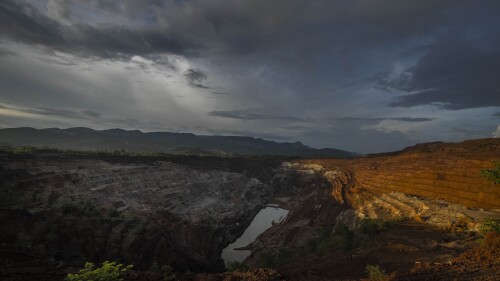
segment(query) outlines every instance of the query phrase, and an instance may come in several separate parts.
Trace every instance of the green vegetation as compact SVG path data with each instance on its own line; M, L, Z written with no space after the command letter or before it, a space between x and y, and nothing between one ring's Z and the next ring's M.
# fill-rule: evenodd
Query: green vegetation
M98 217L102 216L102 213L95 204L87 200L76 200L72 201L68 200L64 200L59 206L59 212L63 215L67 216L88 217Z
M369 279L373 281L385 281L389 279L388 275L384 272L386 271L382 269L377 265L367 265L366 267L366 271L368 274Z
M500 233L500 219L489 218L487 219L486 219L482 226L481 225L480 231L482 234L486 234L492 232L496 233Z
M94 264L87 262L84 268L80 270L78 274L68 274L66 278L67 281L121 281L122 279L120 278L121 274L122 274L133 267L132 265L125 266L116 262L105 261L100 268L95 268Z
M171 281L176 279L176 276L173 270L173 268L169 265L163 265L160 270L160 271L163 276L163 280L166 281Z
M385 220L385 221L374 219L361 219L359 227L359 231L364 234L369 236L370 238L375 236L379 234L380 232L391 229L395 224L396 224L397 220Z
M249 268L246 264L242 262L235 261L233 262L229 262L227 265L227 271L233 272L234 271L245 271L249 270Z
M486 179L493 182L493 184L500 184L500 161L494 161L494 168L492 169L485 169L480 171L481 176Z

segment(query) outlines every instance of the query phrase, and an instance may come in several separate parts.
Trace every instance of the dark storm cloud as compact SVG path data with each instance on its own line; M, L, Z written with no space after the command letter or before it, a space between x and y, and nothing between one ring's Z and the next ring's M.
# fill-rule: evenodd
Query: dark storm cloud
M123 26L104 25L94 26L77 22L72 26L65 26L56 20L41 13L31 6L20 1L13 1L8 0L0 2L0 37L31 44L37 44L58 50L85 55L105 57L119 57L123 55L164 53L164 52L181 54L188 51L180 43L157 29L133 29Z
M7 0L0 3L0 34L4 37L15 39L26 43L41 44L51 46L59 46L64 44L64 38L62 37L60 27L58 23L38 13L34 8L19 1L13 1Z
M304 121L306 120L301 118L290 116L285 116L268 113L258 109L244 109L240 110L216 111L212 111L207 115L217 117L236 119L243 120L258 120L273 119L277 120L300 121Z
M437 118L423 118L405 117L400 117L396 118L389 118L390 120L394 120L406 122L425 122L434 120Z
M281 134L317 147L332 146L364 152L393 149L414 143L417 138L438 139L447 129L464 127L467 117L477 118L469 123L498 122L491 116L498 108L480 109L500 105L497 81L499 60L500 1L438 0L317 0L212 0L208 1L146 0L86 0L0 0L0 68L1 100L16 103L28 112L56 117L47 119L69 119L68 124L78 124L70 120L83 119L89 124L150 128L153 120L164 122L175 119L169 126L187 131L214 130L252 135L265 134L275 139ZM206 89L214 95L189 95L192 87ZM468 114L457 109L472 108ZM131 107L141 109L131 114ZM8 52L19 54L14 59ZM428 104L442 106L419 107ZM207 115L215 118L199 118Z
M372 124L380 122L386 120L393 120L398 121L415 123L422 122L426 122L431 121L437 119L435 118L429 118L407 117L386 117L382 118L370 117L363 118L365 117L342 117L344 118L340 118L337 120L351 122L356 122L368 124Z
M187 78L189 85L199 88L209 89L209 87L205 85L203 85L207 82L208 76L206 73L199 69L189 69L184 72L184 76Z
M262 133L249 131L229 130L209 130L209 133L217 135L234 136L251 136L255 138L261 138L269 140L285 141L289 141L293 140L293 138L275 134L267 133Z
M414 143L407 135L397 131L391 132L384 132L372 129L361 129L361 127L355 124L348 122L340 122L321 126L312 126L301 132L300 136L310 136L308 143L312 146L320 148L322 145L322 139L329 139L329 147L342 148L360 153L367 153L375 151L394 151Z
M457 7L464 5L464 1L441 0L437 1L407 1L389 0L367 1L328 1L324 0L313 3L301 0L255 1L231 1L227 0L205 1L93 1L83 4L78 1L49 1L47 16L31 6L20 1L5 0L0 5L0 30L3 36L27 43L44 45L53 48L71 52L108 57L124 54L142 54L168 52L180 54L197 54L220 53L247 54L258 51L268 51L272 54L274 49L279 48L285 61L293 60L292 56L298 55L295 60L316 56L330 51L332 47L345 50L354 46L408 37L430 30L449 13L448 6ZM80 19L70 12L75 3L93 8L95 12L106 11L115 16L124 16L142 18L150 24L142 28L119 24L85 24L88 19ZM425 15L426 21L420 20Z
M500 117L500 112L497 112L495 113L494 114L495 117Z
M493 106L500 106L500 81L498 77L500 70L500 33L495 33L470 43L459 40L446 40L437 44L431 48L429 52L420 59L416 66L403 73L399 78L392 81L382 81L387 85L396 89L409 92L409 94L399 97L391 106L409 107L436 103L447 109L455 110L460 109Z

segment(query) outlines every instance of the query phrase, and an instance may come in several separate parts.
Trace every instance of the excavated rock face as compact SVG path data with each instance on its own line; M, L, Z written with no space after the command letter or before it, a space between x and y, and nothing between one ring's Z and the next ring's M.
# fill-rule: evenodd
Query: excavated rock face
M411 218L448 228L459 228L471 230L477 230L483 220L488 217L500 217L500 188L480 176L480 170L494 167L493 161L500 159L500 140L491 139L454 144L435 143L418 145L398 153L385 154L350 160L328 159L300 161L288 164L296 169L305 169L313 167L315 172L323 175L332 184L332 197L341 203L349 203L355 210L358 218L387 219L401 217Z
M332 198L332 187L330 182L325 178L321 172L321 166L309 165L302 167L289 162L284 162L281 169L276 174L275 180L273 182L278 190L280 186L288 186L287 190L290 190L286 201L278 203L281 207L289 209L290 211L284 220L270 228L258 237L255 243L252 244L252 254L244 261L248 264L254 266L260 266L260 258L263 253L275 254L279 249L299 247L312 237L320 230L328 226L333 226L337 223L338 217L350 209L347 204L340 203Z
M207 161L205 169L164 161L109 161L98 159L63 157L20 157L5 155L1 161L0 178L2 182L2 192L8 195L3 197L2 221L6 223L0 232L2 241L19 245L27 250L38 246L40 254L74 261L115 259L134 264L139 270L171 264L179 270L206 271L220 271L224 269L220 254L222 248L238 237L255 214L272 195L272 186L244 173L212 169ZM273 169L272 165L260 169Z
M476 246L477 232L486 218L500 218L500 188L480 176L480 170L493 168L493 161L500 160L500 140L493 139L451 145L439 143L421 145L399 152L348 160L342 159L316 159L284 162L283 167L284 179L298 178L299 192L288 201L291 210L285 221L272 227L256 240L252 254L246 261L249 265L259 265L261 260L278 263L278 271L291 280L328 280L362 278L367 264L379 264L390 272L411 269L415 263L447 263L462 252ZM332 248L325 252L307 249L310 241L319 241L322 229L335 229L341 222L356 235L364 236L362 224L374 220L361 220L365 218L389 222L390 227L377 235L361 241L358 248L345 251ZM480 274L490 280L493 275L486 271Z
M487 209L500 209L500 189L484 178L480 177L480 170L493 168L493 161L500 161L500 139L486 139L454 144L433 143L427 144L421 144L396 153L383 154L350 160L330 159L300 161L300 165L317 165L327 172L340 173L348 173L352 175L352 187L348 192L352 193L367 191L377 194L395 192L441 200L462 205L469 207Z
M338 220L352 228L356 226L356 221L365 218L387 220L391 220L401 218L409 218L428 223L444 228L458 230L469 230L478 231L482 223L486 218L495 217L500 217L500 213L495 210L487 210L472 208L442 200L419 196L416 196L395 191L377 190L363 188L354 174L358 174L358 170L349 171L339 166L326 169L317 164L312 164L290 163L286 166L299 170L315 168L310 171L323 176L331 185L331 197L341 204L349 205L353 210L347 210L344 215L339 217Z

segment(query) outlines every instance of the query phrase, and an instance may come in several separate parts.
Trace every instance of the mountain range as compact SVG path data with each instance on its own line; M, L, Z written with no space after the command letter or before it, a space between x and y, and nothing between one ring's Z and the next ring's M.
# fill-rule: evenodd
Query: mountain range
M356 153L332 148L314 149L299 142L278 142L243 136L210 136L187 133L157 132L142 132L138 130L128 130L118 129L98 130L82 127L63 129L55 128L39 129L24 127L22 128L14 128L0 129L0 145L46 147L58 149L67 149L83 151L105 151L124 150L132 152L156 152L176 154L207 154L266 155L306 157L325 157L348 158L360 156Z

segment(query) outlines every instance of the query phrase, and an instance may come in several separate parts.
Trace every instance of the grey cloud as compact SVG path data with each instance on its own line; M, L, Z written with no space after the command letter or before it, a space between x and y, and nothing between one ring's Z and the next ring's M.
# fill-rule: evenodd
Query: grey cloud
M67 47L77 50L85 54L95 55L105 57L116 57L122 54L131 54L170 53L183 54L188 52L187 47L182 46L180 42L173 39L157 30L133 30L122 27L116 27L96 28L88 25L80 27L80 35L76 38L69 38Z
M19 106L3 102L0 104L0 108L13 110L21 112L53 117L57 118L57 122L63 124L71 124L70 119L79 121L80 122L93 122L100 121L100 125L106 125L109 127L114 127L118 126L124 128L142 128L160 130L164 130L165 126L156 122L145 122L132 118L126 118L124 119L117 116L105 116L100 112L88 109L68 108L33 107Z
M66 4L66 0L49 0L47 3L47 8L48 14L57 20L66 24L69 24L70 20L70 12L68 7Z
M357 45L409 37L435 28L435 24L448 14L449 7L461 7L468 1L445 0L433 1L415 1L381 0L373 2L359 1L333 1L321 0L313 3L302 0L283 0L273 1L261 0L231 1L227 0L203 1L105 1L94 0L89 3L70 1L49 0L47 17L32 7L19 1L5 0L0 5L0 26L3 35L23 42L39 44L66 51L108 57L123 54L143 54L165 52L184 54L230 53L239 54L246 54L258 51L271 54L279 50L287 61L307 59L329 51L333 48L346 50ZM145 18L149 23L148 28L133 28L118 24L94 25L84 24L85 18L78 20L70 12L70 7L76 4L92 7L97 12L106 11L118 16L141 19ZM61 23L71 21L71 29ZM467 17L467 15L456 15L452 13L455 17ZM421 20L424 15L426 20Z
M236 119L243 120L253 120L274 119L278 120L299 121L307 121L304 119L292 116L287 116L271 114L258 109L242 109L240 110L218 111L212 111L207 115L217 117Z
M0 3L0 33L2 37L30 44L40 44L54 49L87 56L111 57L118 58L124 55L139 54L171 53L182 54L188 52L188 47L183 46L180 42L172 38L158 29L133 29L128 27L115 25L104 25L96 26L80 23L76 23L69 27L62 24L58 21L42 14L31 6L22 2L6 0Z
M19 106L8 103L2 102L0 104L0 108L13 110L17 111L21 111L26 113L37 114L47 116L53 116L67 118L86 119L90 118L94 119L102 116L102 113L92 110L87 109L67 108L54 108L39 106L41 107L33 107Z
M261 138L269 140L286 141L294 140L291 137L269 133L255 132L251 131L231 130L209 130L209 132L216 135L235 136L250 136L256 138Z
M489 126L478 126L474 128L457 127L453 127L449 129L449 133L463 139L470 138L468 139L483 138L488 137L491 133L491 127Z
M205 132L215 128L251 135L262 132L284 132L286 136L316 146L331 146L363 152L393 149L412 144L423 134L428 140L441 138L448 131L442 128L460 127L467 121L473 126L483 123L497 123L489 111L480 122L481 112L449 111L434 107L421 108L416 105L439 104L446 109L455 109L499 105L498 85L493 78L499 74L499 40L493 39L500 30L499 1L437 0L433 1L411 0L317 0L238 0L185 1L169 0L89 0L54 0L28 1L2 0L0 4L0 47L11 47L6 51L18 53L19 59L0 54L0 83L3 88L0 99L29 107L35 113L61 117L48 119L79 125L149 128L162 128L149 122L175 120L170 126L187 131ZM396 131L420 121L414 132L388 133L369 128L385 120L395 120L377 127ZM211 98L186 95L190 86L207 89ZM204 99L203 111L214 118L201 119L193 110L199 110L199 99ZM151 66L130 60L134 54L154 62ZM130 108L141 108L137 113L129 114ZM184 74L182 65L193 65ZM161 78L174 74L170 82ZM23 43L17 51L14 41ZM253 122L226 122L231 119ZM449 34L456 34L457 40L451 40ZM478 116L472 121L464 116ZM214 96L227 91L231 94ZM344 117L354 115L367 117Z
M410 122L414 123L421 122L426 122L431 121L436 119L437 118L417 117L378 117L380 118L374 117L344 117L337 119L344 122L347 121L357 122L369 124L377 123L386 120L392 120L406 122Z
M18 55L14 52L10 50L2 48L0 48L0 57L11 56L16 56Z
M24 109L25 112L43 115L55 116L67 118L85 119L90 118L94 119L102 116L102 113L97 112L92 110L78 109L67 109L59 108L39 107L29 108Z
M415 67L410 67L403 72L399 74L396 78L392 78L390 73L388 71L384 71L376 74L374 78L376 82L375 88L388 91L396 90L407 91L411 90L410 82L411 83L415 69Z
M405 117L400 117L396 118L390 118L390 120L394 120L408 122L425 122L434 120L437 118L423 118Z
M500 33L489 36L476 41L474 45L455 39L448 39L433 46L427 54L421 58L415 67L405 72L399 78L389 82L384 81L385 85L389 85L398 90L406 91L410 94L401 96L391 103L392 106L407 107L430 104L438 104L447 109L455 110L460 109L493 106L500 106L500 82L498 78L500 59ZM482 49L482 45L491 44L492 47Z
M5 38L9 38L29 44L40 44L48 46L55 47L63 45L65 41L63 37L60 25L56 22L45 17L39 13L32 7L19 1L13 1L8 0L0 2L0 35Z
M312 126L307 130L302 131L298 133L296 138L314 147L323 147L325 138L329 140L328 146L360 153L368 153L376 151L381 152L393 151L398 150L415 143L415 140L400 132L387 132L371 129L361 129L359 125L347 122L340 122L333 124L325 124L318 126Z
M497 112L493 114L495 117L500 117L500 112Z
M118 126L130 128L145 128L149 130L151 129L158 130L166 130L167 128L163 125L156 122L146 122L132 118L122 119L114 118L112 118L108 121L115 124Z
M491 136L494 138L500 138L500 125L498 126L497 126L496 130L491 133Z
M169 1L161 0L143 0L139 1L135 0L122 0L118 1L102 0L91 0L89 5L93 8L106 11L114 14L118 14L126 16L135 16L147 14L153 17L153 9L164 8Z
M187 79L190 85L194 87L209 89L210 88L204 84L207 82L208 76L206 73L199 69L188 69L188 70L184 72L184 75Z
M87 116L95 118L101 117L102 115L102 113L91 110L84 110L81 112Z
M305 131L310 129L310 126L298 125L292 125L290 126L285 126L284 128L288 130L295 131Z

